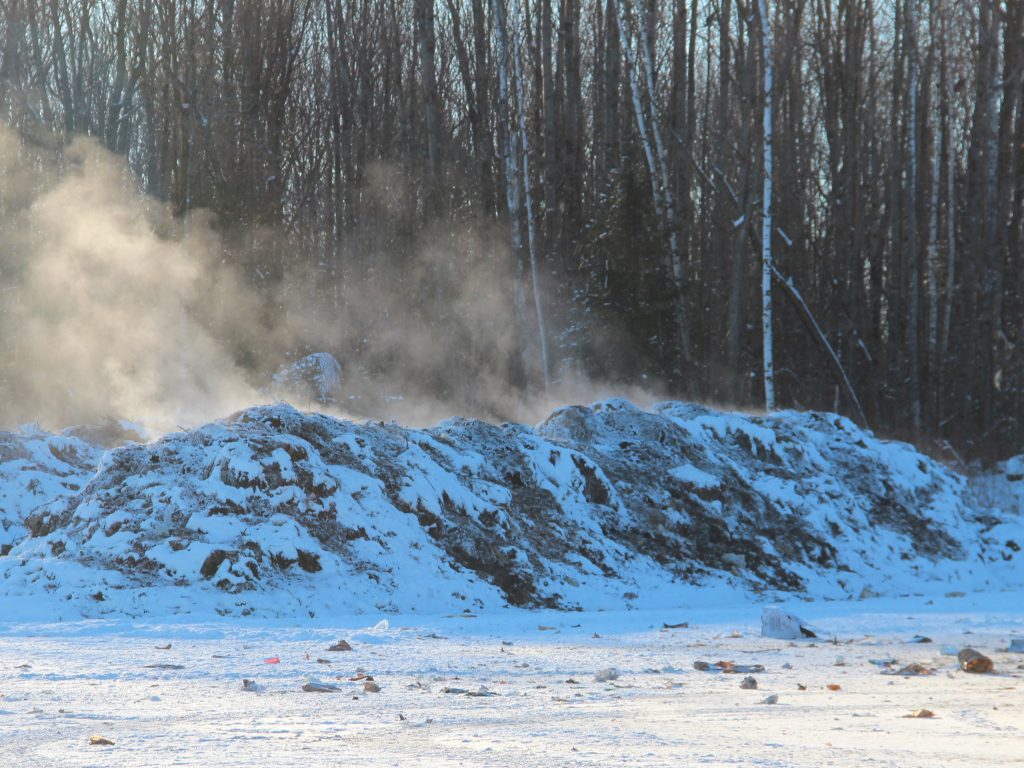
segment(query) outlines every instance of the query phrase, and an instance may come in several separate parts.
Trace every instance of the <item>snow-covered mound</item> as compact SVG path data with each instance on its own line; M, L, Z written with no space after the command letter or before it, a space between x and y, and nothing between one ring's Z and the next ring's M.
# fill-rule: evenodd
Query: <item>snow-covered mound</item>
M14 543L26 537L30 533L25 523L29 513L43 504L60 500L79 492L93 475L103 450L95 444L69 435L52 435L33 426L25 426L18 432L0 432L0 556L8 553Z
M278 405L252 408L193 431L169 435L154 443L129 445L106 452L86 485L61 491L29 514L20 506L21 529L30 531L0 563L0 590L9 597L45 594L81 613L187 612L212 608L224 613L295 614L374 611L438 611L510 605L590 608L668 605L697 584L733 582L750 591L787 590L833 597L946 588L947 578L982 587L991 567L1015 568L1013 546L982 535L993 526L966 507L966 481L905 444L879 441L844 418L832 414L782 413L759 417L719 412L684 403L664 403L646 412L620 399L559 409L536 429L456 418L424 431L380 423L357 424Z

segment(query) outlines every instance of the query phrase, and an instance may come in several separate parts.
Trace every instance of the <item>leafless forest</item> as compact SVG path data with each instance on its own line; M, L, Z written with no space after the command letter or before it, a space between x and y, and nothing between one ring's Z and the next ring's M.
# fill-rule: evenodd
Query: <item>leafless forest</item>
M273 363L261 350L263 331L289 326L286 356L323 347L370 380L399 371L425 394L503 413L481 393L499 381L526 397L575 382L612 382L683 398L762 408L762 219L769 210L776 406L838 410L886 435L908 437L948 456L994 457L1020 450L1024 427L1024 4L1015 0L468 0L1 0L0 10L0 104L14 140L3 145L5 168L49 169L0 184L0 226L18 228L41 189L75 165L65 148L84 135L124 158L123 187L170 212L158 236L186 243L191 231L245 287L252 323L223 322L230 309L190 308L241 369L256 373ZM0 391L9 402L31 390L11 349L28 319L16 311L35 252L22 237L0 248ZM763 200L767 135L774 155L770 201ZM770 55L770 110L765 110L766 52Z

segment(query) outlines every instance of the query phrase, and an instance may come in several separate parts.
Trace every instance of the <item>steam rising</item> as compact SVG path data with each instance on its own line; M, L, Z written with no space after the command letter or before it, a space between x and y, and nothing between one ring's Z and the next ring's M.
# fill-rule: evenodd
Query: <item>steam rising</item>
M528 402L508 384L524 356L517 345L510 256L493 224L420 235L412 257L396 257L387 237L373 231L354 231L335 258L333 281L324 281L324 261L309 269L310 259L292 259L276 287L256 289L226 258L220 232L199 213L175 220L164 206L140 194L124 162L90 139L78 138L48 161L32 156L10 130L0 128L0 226L4 235L0 266L3 295L0 324L6 354L0 370L0 427L34 420L52 428L112 417L133 419L159 432L196 424L271 398L266 388L274 369L312 351L327 350L339 357L345 370L348 412L423 424L453 414L531 420L544 416L549 405L597 392L579 384ZM407 205L400 177L383 166L372 175L366 198L386 213ZM338 264L361 266L338 277Z
M256 398L240 372L196 312L208 291L210 235L198 226L186 241L160 235L171 226L165 212L134 195L123 166L90 140L76 138L63 155L65 170L56 179L53 167L32 175L11 149L11 136L4 135L3 201L20 203L20 211L9 211L14 267L4 278L10 301L2 324L9 353L4 372L4 421L35 419L60 425L112 416L130 417L161 428L199 420Z

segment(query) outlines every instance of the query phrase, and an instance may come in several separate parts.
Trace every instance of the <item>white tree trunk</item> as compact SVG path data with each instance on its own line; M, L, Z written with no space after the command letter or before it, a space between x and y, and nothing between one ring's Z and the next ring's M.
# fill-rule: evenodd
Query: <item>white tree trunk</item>
M635 118L643 147L651 181L652 193L659 225L668 238L671 266L675 291L674 305L679 336L681 357L685 360L689 360L689 337L686 319L683 293L684 273L677 229L675 223L675 206L668 168L667 155L661 135L653 73L653 55L642 40L640 45L644 67L650 113L649 117L644 107L640 82L633 59L625 0L616 0L617 23L624 66L629 80Z
M661 193L660 176L647 126L646 113L643 108L640 87L632 57L632 50L625 11L624 0L616 0L617 21L623 64L629 81L634 110L634 114L645 155L652 186L652 193L659 225L665 227L665 216Z
M506 20L504 0L493 0L494 28L497 46L498 88L498 104L499 122L502 129L502 157L505 174L505 190L512 246L515 262L513 274L515 315L520 338L526 338L523 323L525 316L525 300L521 270L522 237L521 230L518 164L515 159L515 134L509 112L508 63L508 49L506 35Z
M544 388L546 392L550 385L550 375L545 321L539 281L536 242L536 230L531 191L529 164L529 137L525 119L526 103L522 71L522 55L519 35L515 26L511 33L513 42L514 74L516 90L522 174L527 223L528 248L532 288L538 333ZM516 17L518 23L519 14L517 10Z
M917 213L918 196L917 183L918 170L917 113L918 70L917 23L916 0L907 0L907 33L909 37L909 111L908 120L909 158L908 191L908 254L909 266L908 283L909 297L907 337L910 361L911 418L914 431L919 433L921 425L921 401L919 347L919 287Z
M764 88L764 123L763 156L764 168L762 234L762 291L763 371L766 411L774 411L775 403L773 357L771 281L772 267L771 236L772 232L772 212L771 208L773 171L772 144L772 89L773 71L771 22L768 16L766 0L758 0L763 37Z
M937 258L939 234L939 214L942 174L941 170L943 135L943 126L941 116L936 119L933 153L932 180L930 199L929 240L927 256L928 310L928 348L927 352L929 380L934 383L936 379L938 340L938 309ZM936 3L932 8L930 19L930 32L933 51L941 47L937 39L939 26L937 19L937 11L940 4ZM938 89L936 88L935 103L939 101ZM931 400L935 402L933 385L930 388L933 396Z

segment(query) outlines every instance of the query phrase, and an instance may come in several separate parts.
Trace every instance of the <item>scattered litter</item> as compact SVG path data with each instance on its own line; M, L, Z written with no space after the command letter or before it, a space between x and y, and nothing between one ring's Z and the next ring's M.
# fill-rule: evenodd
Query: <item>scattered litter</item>
M747 676L741 681L740 686L741 689L750 690L756 690L758 686L757 680L751 676Z
M543 631L551 631L556 629L556 628L552 626L542 625L538 625L538 630Z
M356 675L347 679L352 682L367 681L373 681L374 679L372 675L369 675L364 672L357 671Z
M352 651L352 647L346 640L342 639L328 648L327 651L333 652Z
M89 745L96 746L110 746L114 745L114 742L102 736L94 734L90 736L88 741Z
M778 703L778 698L779 698L777 694L771 694L761 701L762 704L768 704L770 705Z
M619 678L619 672L613 668L605 668L595 673L595 681L600 682L608 682Z
M958 653L958 659L961 669L966 672L973 673L988 673L993 671L994 667L992 660L988 657L971 648L965 648Z
M671 624L667 623L663 623L663 629L670 629L689 628L689 622L682 622L680 623Z
M302 686L302 691L307 692L328 693L341 691L340 687L332 684L319 682L320 681L311 680Z
M747 674L764 673L766 670L764 666L759 664L747 665L738 665L731 661L719 661L712 664L705 661L698 660L693 662L693 668L699 671L714 672L722 672L728 674Z
M368 693L379 693L382 689L371 679L364 682L363 690Z
M900 669L894 671L890 669L882 672L885 674L900 676L925 676L934 674L934 670L916 662L905 665Z
M838 684L831 683L826 685L827 689L834 692L837 691L841 690L841 686Z
M798 690L802 691L806 691L807 690L807 686L803 684L798 683L797 686Z
M156 663L154 664L144 665L144 668L150 669L171 670L180 670L185 669L184 665L167 663Z
M902 716L905 718L932 718L936 716L933 711L926 709L920 709L912 712L912 713Z
M815 631L811 628L801 619L795 615L774 607L764 607L762 614L762 636L780 639L789 639L814 638L818 636Z
M566 685L567 684L574 685L579 685L580 683L574 679L573 678L569 678L565 680Z
M743 637L742 633L738 631L735 630L730 633L730 638L739 638Z
M272 657L266 658L262 661L267 664L280 664L280 658L276 656Z
M931 638L926 636L920 635L916 635L908 642L911 643L924 644L933 642Z
M513 642L504 640L502 641L501 642L502 646L513 646L514 644Z
M883 659L869 659L869 663L881 668L884 670L891 669L897 663L897 659L891 656Z
M471 697L482 697L499 696L496 692L491 691L482 685L478 690L474 691L462 688L445 687L441 691L446 694L459 695L463 695ZM541 688L546 686L537 686Z
M945 598L962 598L966 596L966 593L962 591L952 591L945 593Z
M375 632L383 632L389 630L389 621L386 619L382 619L369 630Z

